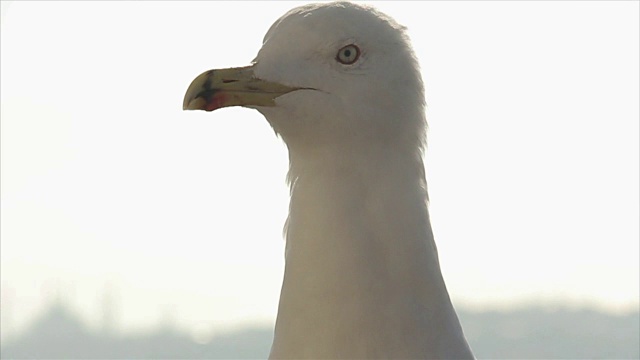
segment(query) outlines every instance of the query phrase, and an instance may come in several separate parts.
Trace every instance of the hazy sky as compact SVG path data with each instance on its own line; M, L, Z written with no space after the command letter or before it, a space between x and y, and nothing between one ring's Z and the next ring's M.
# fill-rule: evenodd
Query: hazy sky
M12 2L2 2L1 42L1 182L1 233L2 335L15 332L58 296L72 303L98 327L106 288L112 295L120 330L154 326L163 316L193 330L275 320L284 260L281 233L288 202L286 149L257 111L240 108L225 109L212 113L181 111L184 92L193 78L207 69L245 65L255 56L269 25L297 2ZM374 4L408 27L427 87L429 129L427 163L432 220L444 275L453 299L458 306L494 307L555 301L574 305L596 305L619 311L639 305L639 2L520 2L380 2Z

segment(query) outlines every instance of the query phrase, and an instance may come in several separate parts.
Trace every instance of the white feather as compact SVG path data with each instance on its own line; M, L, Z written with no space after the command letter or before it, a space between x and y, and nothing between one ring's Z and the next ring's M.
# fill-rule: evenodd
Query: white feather
M275 107L258 107L288 147L290 156L289 180L291 188L290 212L286 227L286 265L271 358L449 358L454 359L473 358L442 278L428 213L426 184L422 156L426 126L424 114L424 92L418 64L404 29L392 19L370 7L348 3L311 4L293 9L277 21L268 32L255 62L255 74L259 78L292 86L316 89L295 91L277 98ZM360 59L353 65L344 65L336 60L337 50L353 43L361 49Z

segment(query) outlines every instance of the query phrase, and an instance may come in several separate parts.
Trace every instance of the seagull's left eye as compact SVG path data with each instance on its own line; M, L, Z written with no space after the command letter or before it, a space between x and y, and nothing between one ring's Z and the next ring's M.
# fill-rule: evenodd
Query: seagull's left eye
M355 63L358 59L360 55L360 49L355 45L351 44L343 47L337 52L336 60L343 64L348 65Z

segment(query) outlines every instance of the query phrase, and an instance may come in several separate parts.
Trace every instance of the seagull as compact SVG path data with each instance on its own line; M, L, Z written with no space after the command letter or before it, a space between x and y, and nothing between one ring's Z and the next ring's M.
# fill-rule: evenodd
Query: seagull
M264 37L263 45L250 66L206 71L193 80L184 96L183 109L211 111L230 106L243 106L260 112L288 147L290 165L287 179L291 197L285 228L285 269L270 359L367 359L371 358L452 359L469 359L474 357L465 337L442 276L428 211L428 197L423 160L426 132L424 89L417 60L404 27L388 16L369 6L345 2L303 5L290 10L273 24Z

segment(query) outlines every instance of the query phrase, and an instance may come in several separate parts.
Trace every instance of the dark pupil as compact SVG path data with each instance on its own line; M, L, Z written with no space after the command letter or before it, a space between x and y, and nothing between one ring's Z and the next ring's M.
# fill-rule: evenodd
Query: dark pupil
M345 57L347 57L347 58L351 56L351 51L348 49L347 48L344 52Z

